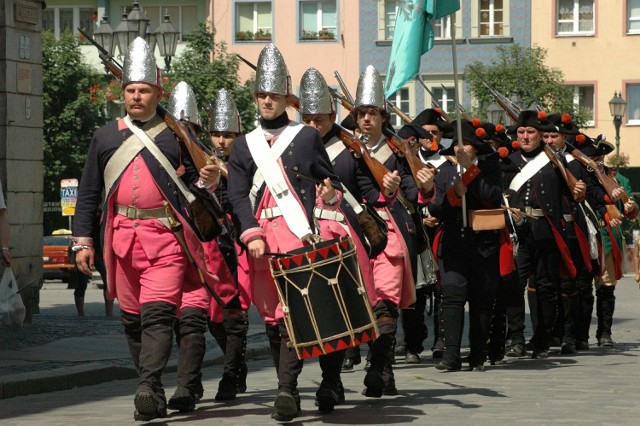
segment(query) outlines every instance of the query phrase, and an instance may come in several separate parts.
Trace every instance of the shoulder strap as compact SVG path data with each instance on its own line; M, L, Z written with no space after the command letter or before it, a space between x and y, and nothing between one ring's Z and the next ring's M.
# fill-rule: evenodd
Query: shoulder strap
M189 190L181 179L177 175L175 170L166 157L160 150L147 133L140 128L134 125L133 124L127 114L124 119L124 120L128 127L131 129L135 136L141 140L144 145L159 162L180 190L187 200L190 203L194 201L195 197ZM157 132L153 137L157 136L160 132Z
M510 184L509 188L516 192L543 167L550 161L546 154L544 152L540 152L534 159L528 162L514 178Z

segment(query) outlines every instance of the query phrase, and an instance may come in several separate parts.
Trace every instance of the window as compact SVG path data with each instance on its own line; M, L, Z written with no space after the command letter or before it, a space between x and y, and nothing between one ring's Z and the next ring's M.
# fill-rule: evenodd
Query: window
M270 1L264 1L260 2L236 2L235 32L235 41L244 41L251 40L270 41L272 33L272 5Z
M396 15L397 11L398 1L396 0L385 0L384 5L384 40L392 40L395 27Z
M640 125L640 84L628 84L627 87L627 102L628 102L626 115L628 124L636 125Z
M150 20L148 26L153 32L164 21L165 11L169 15L171 24L180 32L180 40L183 41L185 37L195 30L198 22L197 10L197 6L143 6L143 13L145 13Z
M640 34L640 0L627 0L627 20L628 18L627 27L627 33L633 33Z
M576 85L572 87L574 96L573 100L574 106L576 110L581 109L588 112L589 116L589 120L584 124L587 126L594 126L594 102L595 93L593 85Z
M305 40L335 40L337 32L337 9L335 0L314 1L300 0L300 31L299 38Z
M434 31L434 35L436 39L451 39L451 16L447 16L434 21L433 27Z
M569 35L584 34L589 35L594 34L594 0L557 0L557 35Z
M78 26L89 35L92 36L95 28L97 28L97 15L95 9L88 7L48 7L43 12L43 30L48 30L54 32L57 38L61 33L68 32L79 34L77 30Z
M450 113L455 110L455 90L453 87L449 88L443 88L442 86L431 89L435 98L435 100L441 107L445 112Z
M407 115L410 115L410 103L409 90L407 87L403 87L396 92L389 100L401 111ZM390 110L389 111L391 115L390 120L391 125L396 128L400 128L405 124L401 117L393 112L394 111Z
M500 36L504 35L504 30L503 26L504 20L504 13L503 0L480 0L479 21L479 36Z

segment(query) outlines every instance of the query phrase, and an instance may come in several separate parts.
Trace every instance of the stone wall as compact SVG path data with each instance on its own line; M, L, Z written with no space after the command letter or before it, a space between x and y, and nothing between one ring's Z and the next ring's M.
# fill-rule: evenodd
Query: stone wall
M0 179L3 184L10 220L11 243L13 266L27 311L27 322L38 310L39 290L42 286L42 214L43 196L42 63L41 25L44 2L24 0L0 0L0 74L0 118Z

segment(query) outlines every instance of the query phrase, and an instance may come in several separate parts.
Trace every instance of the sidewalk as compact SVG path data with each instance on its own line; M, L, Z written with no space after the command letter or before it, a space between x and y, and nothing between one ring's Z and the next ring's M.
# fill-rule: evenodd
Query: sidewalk
M116 301L113 318L104 317L104 304L101 291L94 283L89 284L85 297L85 317L78 317L75 308L73 290L58 281L46 281L40 293L40 313L34 316L31 324L26 324L19 328L0 328L0 399L24 395L68 389L111 381L136 377L121 323L119 309ZM250 313L250 322L247 353L250 358L267 352L268 347L263 324L253 309ZM222 353L212 336L207 332L207 349L204 362L205 367L222 363ZM176 371L177 361L177 347L174 347L167 369L168 373Z

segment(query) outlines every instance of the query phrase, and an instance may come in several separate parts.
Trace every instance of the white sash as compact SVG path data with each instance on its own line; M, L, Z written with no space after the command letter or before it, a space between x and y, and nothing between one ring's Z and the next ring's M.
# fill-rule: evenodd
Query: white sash
M269 189L289 228L300 240L307 240L313 233L303 208L293 194L287 182L277 161L288 145L303 127L300 123L291 122L278 137L275 143L270 147L260 126L246 136L248 148L258 168L256 175L260 174ZM261 179L254 176L254 184Z
M333 137L328 143L325 147L330 161L332 161L342 152L347 148L338 137ZM357 214L361 213L363 209L362 205L358 201L349 191L343 183L343 197L356 213Z
M543 167L550 161L546 154L542 151L532 160L529 161L519 173L515 176L510 185L509 188L517 192L518 192L521 187Z
M564 152L563 154L568 164L569 163L572 161L574 161L574 159L573 155L568 152Z

